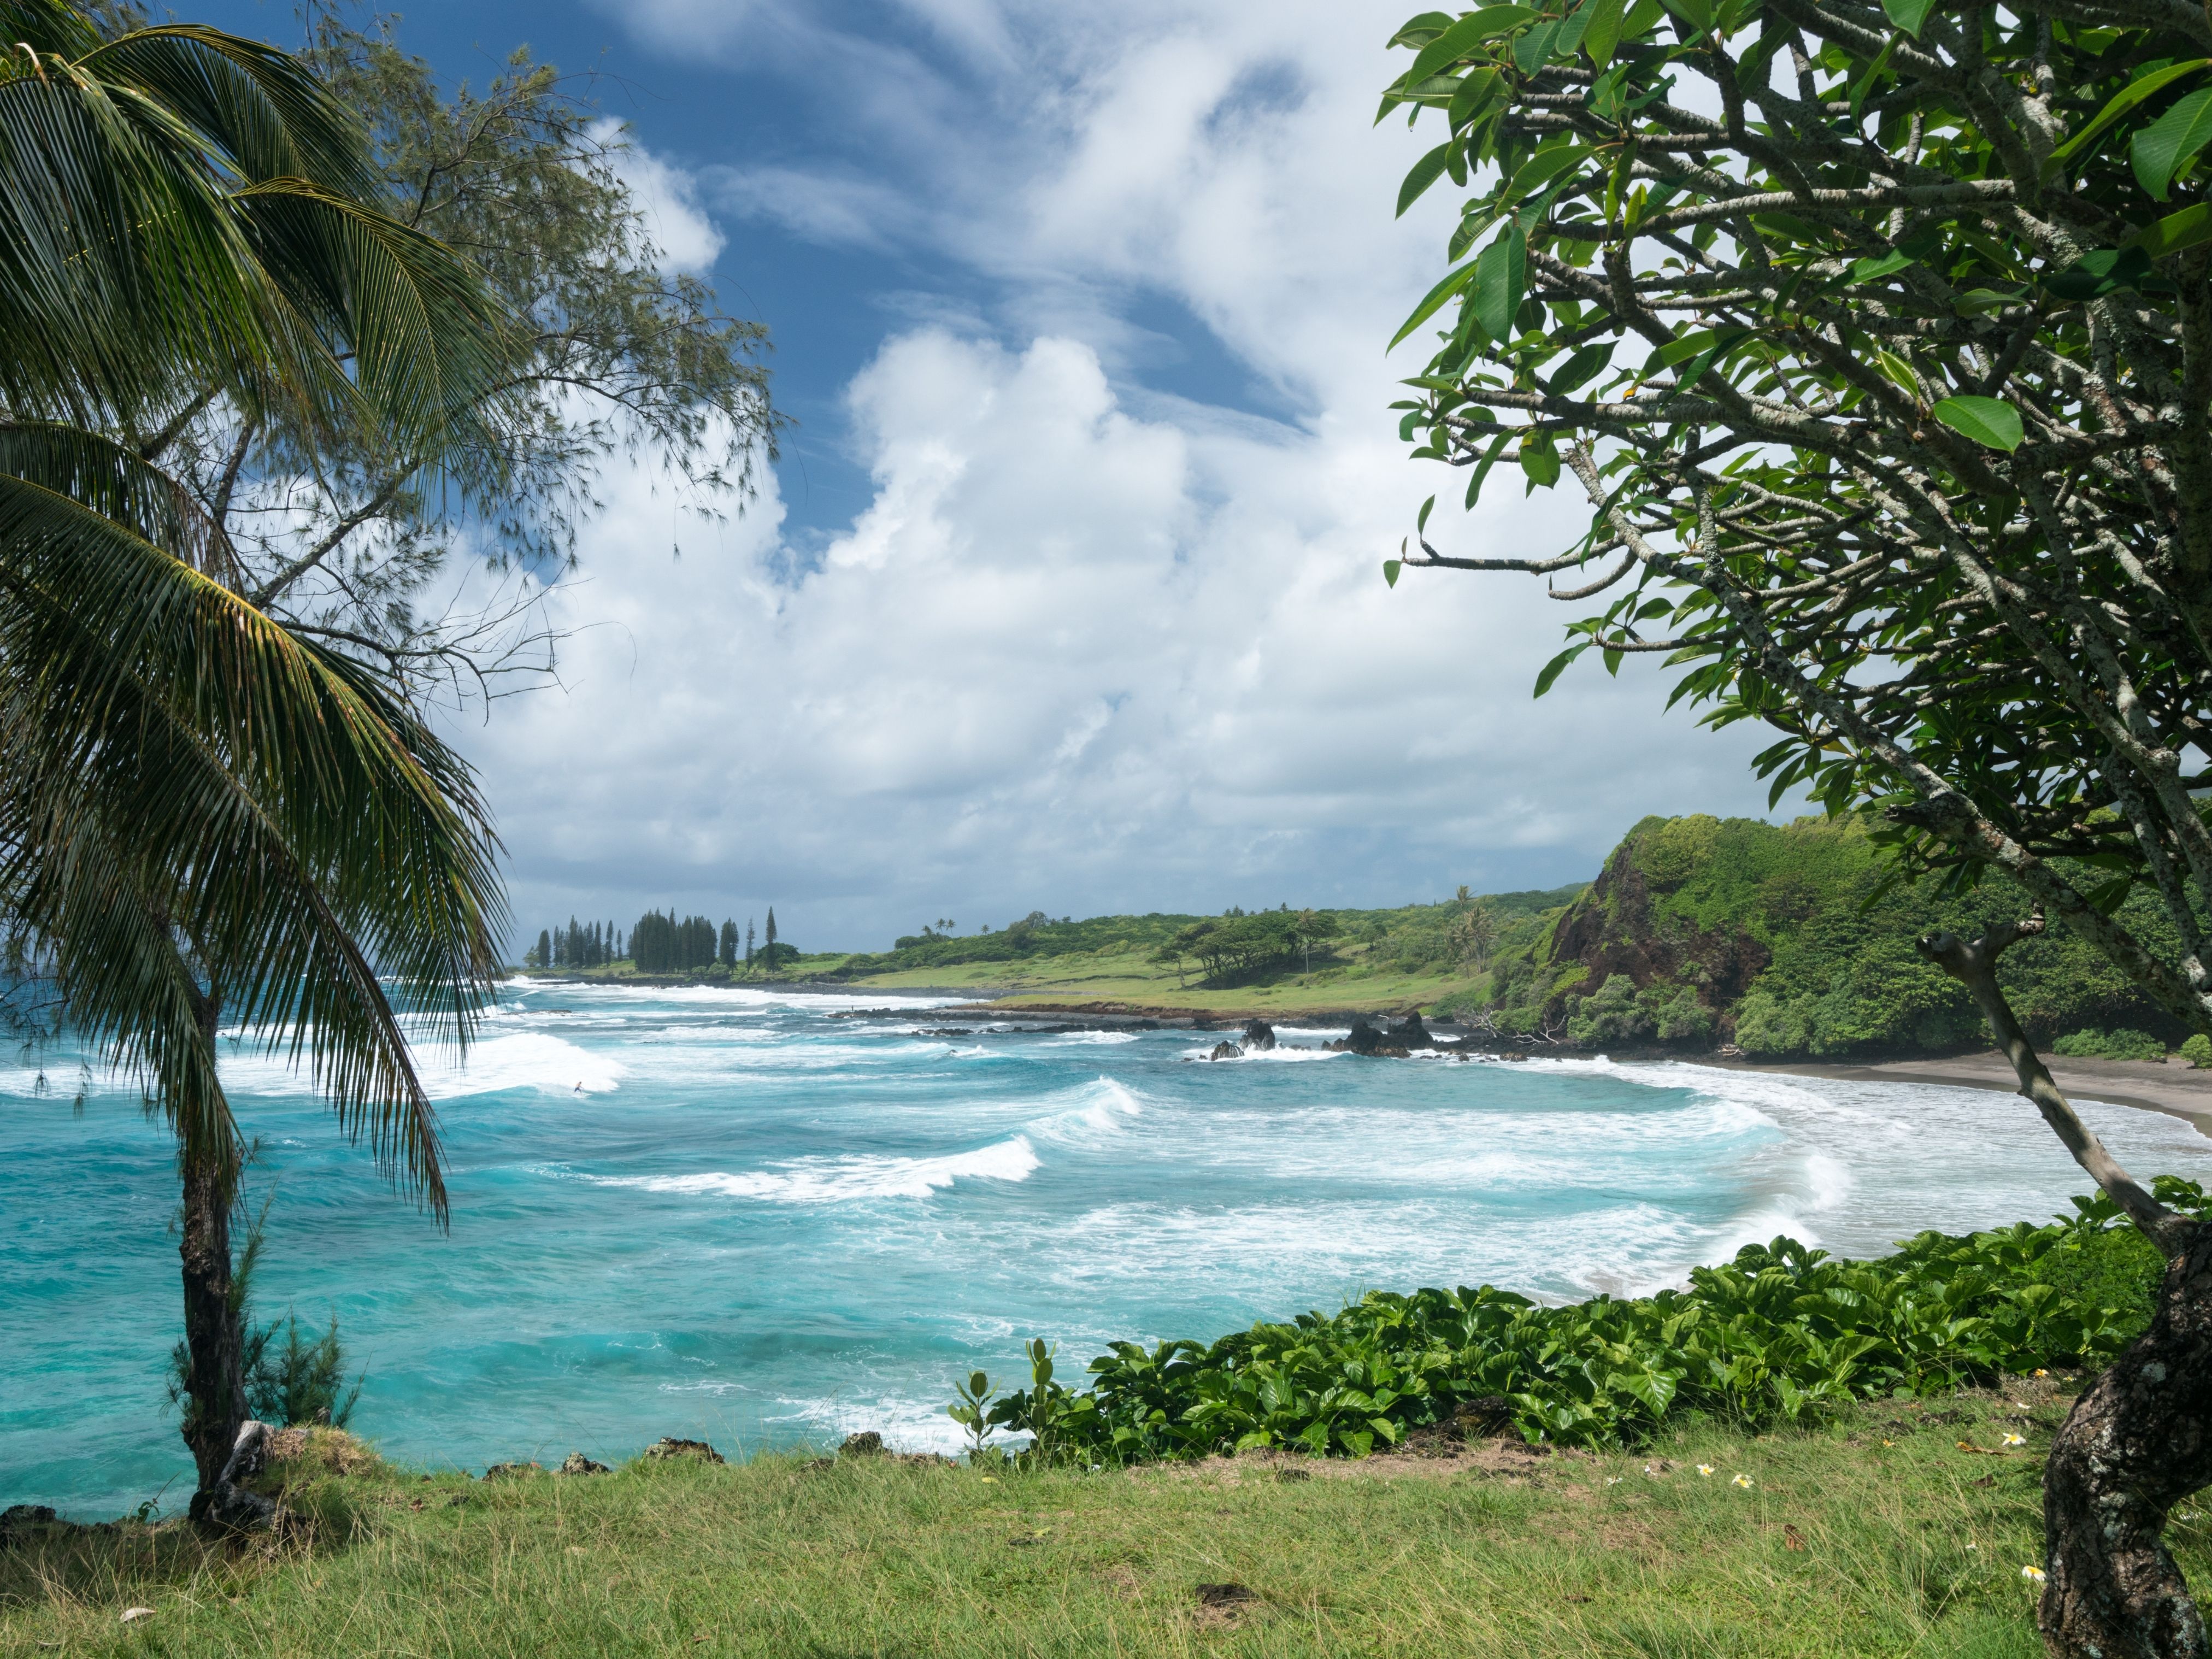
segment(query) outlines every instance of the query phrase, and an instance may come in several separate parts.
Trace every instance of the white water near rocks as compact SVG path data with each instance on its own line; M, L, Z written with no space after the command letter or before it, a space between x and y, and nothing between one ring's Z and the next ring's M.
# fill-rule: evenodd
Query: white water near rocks
M1318 1048L1341 1030L1285 1027L1280 1048L1233 1063L1203 1060L1219 1035L1180 1031L924 1034L945 1018L924 1001L885 1016L838 1018L886 1000L544 985L514 988L465 1062L427 1052L425 1073L442 1112L454 1216L447 1236L392 1194L282 1062L243 1053L226 1067L242 1124L263 1140L248 1194L274 1194L259 1310L321 1324L333 1310L368 1380L355 1425L398 1458L429 1466L586 1454L614 1462L664 1433L707 1437L729 1452L880 1428L896 1444L950 1447L951 1382L976 1365L1011 1378L1029 1335L1059 1342L1064 1377L1116 1338L1205 1337L1388 1288L1493 1282L1553 1299L1650 1290L1781 1231L1842 1254L1875 1254L1923 1226L1954 1230L2048 1217L2087 1185L2025 1101L1991 1091L1596 1060L1493 1064L1360 1060ZM0 1078L0 1503L44 1502L98 1517L189 1486L188 1461L162 1407L162 1368L179 1326L173 1151L130 1090L98 1087L72 1112L74 1060L55 1055L44 1095L30 1066ZM2084 1114L2134 1170L2212 1177L2212 1143L2177 1116L2090 1103Z

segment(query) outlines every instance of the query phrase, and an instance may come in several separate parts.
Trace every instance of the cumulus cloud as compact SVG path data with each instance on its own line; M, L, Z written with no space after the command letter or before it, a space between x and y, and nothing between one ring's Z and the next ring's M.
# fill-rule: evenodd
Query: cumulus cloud
M1386 589L1378 570L1429 489L1443 497L1431 533L1468 554L1557 548L1579 533L1581 509L1502 479L1463 520L1459 475L1407 463L1386 407L1413 362L1385 362L1381 344L1436 272L1448 204L1392 219L1397 178L1425 141L1367 125L1387 68L1372 17L1326 3L1079 9L912 0L942 56L914 76L915 96L855 111L881 176L840 153L715 169L710 188L723 210L813 240L911 247L986 280L991 299L928 307L912 296L848 393L849 444L873 481L867 507L804 558L785 547L773 492L710 548L695 536L672 558L672 510L645 472L617 472L576 583L551 601L574 626L560 690L510 707L475 739L514 847L523 915L633 915L646 902L744 914L769 902L799 943L878 947L924 918L1310 902L1381 902L1572 877L1644 811L1757 810L1764 797L1743 769L1755 735L1700 733L1686 714L1662 717L1655 670L1571 673L1540 703L1528 690L1571 612L1524 579L1419 576ZM1237 367L1278 392L1274 416L1146 388L1137 304L1152 300L1198 319ZM752 29L799 64L832 25L757 9L711 39L736 52ZM647 0L638 27L665 29L690 0Z
M597 143L615 145L610 158L612 171L631 194L647 233L659 250L664 272L700 274L709 270L725 246L726 237L702 207L699 180L690 173L655 155L625 131L624 124L609 118L594 123L591 136Z

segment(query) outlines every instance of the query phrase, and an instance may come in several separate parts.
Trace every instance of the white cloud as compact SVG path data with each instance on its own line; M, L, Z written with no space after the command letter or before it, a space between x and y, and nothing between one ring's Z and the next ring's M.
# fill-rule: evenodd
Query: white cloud
M663 271L702 274L711 268L726 242L723 234L701 207L699 182L690 173L652 154L632 136L625 137L623 124L607 117L593 124L591 136L597 143L616 145L610 161L614 173L629 191L647 232L661 252Z
M1656 671L1573 672L1541 702L1528 690L1571 615L1524 578L1415 575L1389 591L1377 569L1431 488L1442 498L1431 535L1467 553L1552 550L1579 532L1581 509L1501 477L1474 517L1459 517L1460 475L1407 463L1386 406L1414 361L1383 359L1382 344L1438 269L1447 201L1392 219L1398 176L1428 140L1368 123L1388 69L1376 15L1327 3L1094 9L915 1L959 60L854 110L880 175L840 155L713 172L716 202L813 240L914 247L996 284L982 322L900 323L849 390L853 447L873 475L873 501L783 585L772 496L713 548L668 556L669 506L636 474L609 479L610 509L584 552L591 585L556 598L576 620L611 619L571 642L568 690L511 706L476 740L513 846L523 915L634 914L646 902L756 910L770 901L799 942L878 946L922 919L1306 901L1380 902L1579 872L1645 811L1758 810L1764 795L1744 770L1756 734L1698 732L1686 712L1662 718ZM1145 296L1181 306L1298 413L1289 423L1147 391L1128 377L1157 338L1125 313ZM784 10L700 36L736 53L760 34L799 64L827 34ZM690 0L647 0L641 30L696 17Z

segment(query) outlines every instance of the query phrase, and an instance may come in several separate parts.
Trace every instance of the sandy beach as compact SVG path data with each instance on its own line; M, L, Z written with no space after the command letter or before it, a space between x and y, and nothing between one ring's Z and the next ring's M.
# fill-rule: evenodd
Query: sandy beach
M2055 1082L2071 1097L2153 1109L2190 1119L2202 1133L2212 1137L2212 1070L2198 1071L2179 1062L2119 1061L2045 1056ZM1738 1069L1826 1078L1948 1085L2018 1093L2018 1081L2008 1062L1995 1050L1978 1054L1863 1064L1795 1063L1773 1065L1730 1059L1704 1060L1698 1062Z

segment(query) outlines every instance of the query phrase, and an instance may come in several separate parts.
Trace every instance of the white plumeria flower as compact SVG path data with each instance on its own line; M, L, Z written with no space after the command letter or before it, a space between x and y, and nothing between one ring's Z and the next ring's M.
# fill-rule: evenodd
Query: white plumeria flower
M2024 1565L2021 1571L2023 1578L2039 1584L2047 1582L2047 1575L2044 1570L2030 1565Z
M2018 1446L2026 1444L2025 1437L2018 1433L2008 1432L2002 1436L2002 1443L2006 1446Z
M1715 1472L1714 1467L1707 1464L1698 1464L1695 1468L1701 1477L1711 1477Z
M1621 1477L1607 1477L1606 1482L1607 1486L1617 1486L1621 1483Z
M1963 1547L1968 1551L1978 1552L1978 1543L1969 1542Z
M1733 1477L1731 1483L1735 1486L1746 1489L1753 1488L1754 1483L1751 1478L1742 1474L1738 1474Z

